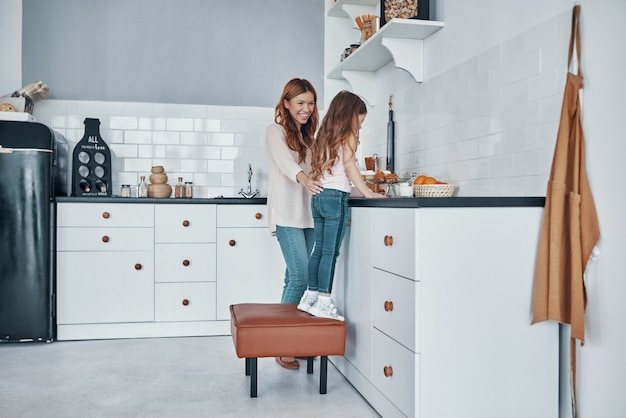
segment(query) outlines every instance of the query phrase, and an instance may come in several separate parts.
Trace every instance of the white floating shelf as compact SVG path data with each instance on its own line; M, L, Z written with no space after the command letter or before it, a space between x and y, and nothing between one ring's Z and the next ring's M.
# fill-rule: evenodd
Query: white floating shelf
M384 66L393 61L396 67L404 69L412 75L416 82L423 82L423 40L444 27L444 22L410 19L392 19L356 50L340 63L326 76L330 79L345 79L350 83L355 91L364 92L371 91L375 72ZM373 93L363 95L369 103L373 105ZM358 0L348 0L352 2Z

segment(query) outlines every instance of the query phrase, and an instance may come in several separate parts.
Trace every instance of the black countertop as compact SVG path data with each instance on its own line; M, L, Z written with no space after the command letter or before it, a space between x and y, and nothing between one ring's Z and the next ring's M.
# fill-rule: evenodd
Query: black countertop
M126 198L117 196L109 197L80 197L62 196L56 198L56 202L89 203L148 203L152 204L156 203L163 204L247 204L267 204L267 198L251 198L249 199L241 197L201 198L138 198L134 197L130 198Z
M350 199L349 205L355 207L415 208L450 207L544 207L545 197L460 197L434 198L396 198L376 199L354 198ZM56 202L93 203L133 203L186 204L267 204L267 198L253 198L249 199L237 197L217 198L133 198L111 197L63 197L56 197Z

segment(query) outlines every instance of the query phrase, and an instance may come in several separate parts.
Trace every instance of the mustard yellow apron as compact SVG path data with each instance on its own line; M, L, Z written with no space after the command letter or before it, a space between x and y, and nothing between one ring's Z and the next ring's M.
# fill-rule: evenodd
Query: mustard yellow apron
M535 271L532 311L532 323L551 320L570 325L571 377L573 416L576 416L576 339L584 345L584 319L586 304L586 294L583 276L587 263L600 236L598 219L585 167L585 148L579 92L582 88L581 53L579 26L580 5L575 5L573 13L568 62L568 70L560 121L550 177L548 184ZM570 71L575 43L578 66L577 75Z

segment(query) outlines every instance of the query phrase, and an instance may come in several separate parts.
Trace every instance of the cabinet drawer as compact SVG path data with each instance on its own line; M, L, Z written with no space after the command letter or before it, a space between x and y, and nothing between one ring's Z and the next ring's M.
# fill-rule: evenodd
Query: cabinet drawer
M157 205L155 209L155 241L162 243L188 243L215 242L215 229L216 209L214 205L172 204Z
M115 323L128 322L152 322L154 318L154 298L153 253L140 251L132 252L61 252L57 253L57 324Z
M154 205L146 204L106 203L57 203L57 226L62 227L66 226L85 227L153 227L154 221Z
M218 295L217 320L230 320L229 305L237 303L276 303L280 301L283 288L285 273L285 265L280 246L275 237L271 236L268 228L218 228L217 255L219 262L217 266L217 289Z
M420 283L373 268L372 276L372 325L414 352L420 352Z
M374 328L372 347L372 382L406 417L419 417L419 396L420 392L419 383L420 379L419 354L415 354Z
M66 228L57 228L57 251L124 251L153 250L153 242L154 228Z
M264 205L217 205L217 227L268 227L267 212L267 207Z
M215 281L216 277L216 243L205 243L201 244L155 244L155 282L198 282Z
M415 258L417 257L415 239L416 234L415 227L415 209L377 208L372 214L371 256L373 266L392 273L411 279L416 281L415 272Z
M215 283L157 283L155 286L155 320L164 322L167 321L190 321L215 320L216 302L216 288Z

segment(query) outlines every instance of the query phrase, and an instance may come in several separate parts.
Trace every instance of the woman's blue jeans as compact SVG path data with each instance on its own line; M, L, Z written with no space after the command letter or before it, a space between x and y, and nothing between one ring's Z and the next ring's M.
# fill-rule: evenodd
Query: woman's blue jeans
M281 248L286 265L286 269L281 303L299 303L302 296L307 287L308 269L309 258L314 244L314 233L312 228L306 228L306 229L290 227L276 226L276 236Z
M313 291L317 290L321 293L331 294L336 262L345 233L349 216L348 209L348 203L349 193L334 189L325 189L320 193L312 196L312 211L314 223L315 246L309 261L308 273L309 277L308 288Z

